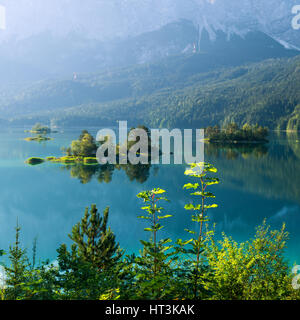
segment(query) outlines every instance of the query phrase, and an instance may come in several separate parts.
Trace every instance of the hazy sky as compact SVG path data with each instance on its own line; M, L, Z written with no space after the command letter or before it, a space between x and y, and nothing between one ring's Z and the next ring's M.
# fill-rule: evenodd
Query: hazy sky
M0 30L5 30L6 26L6 11L4 6L0 5Z
M49 30L58 35L62 35L74 30L92 38L104 39L132 35L159 28L169 22L183 18L188 19L200 24L217 28L235 30L246 30L254 26L269 32L274 32L279 34L283 32L290 32L291 9L299 0L0 0L0 4L6 5L6 13L7 27L5 31L0 31L1 38L10 36L25 37Z

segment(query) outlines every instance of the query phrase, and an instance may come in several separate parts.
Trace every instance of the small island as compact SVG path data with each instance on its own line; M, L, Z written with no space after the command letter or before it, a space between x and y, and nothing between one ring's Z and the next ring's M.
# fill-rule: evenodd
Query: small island
M33 134L45 134L43 135L53 133L57 132L52 130L50 130L52 129L47 126L43 125L39 123L36 123L32 128L31 130L27 130L24 132L29 132Z
M42 158L36 157L32 157L28 159L24 162L30 165L37 165L42 163L46 161Z
M35 141L39 142L53 140L53 138L48 137L41 135L37 135L39 136L32 137L28 137L23 140L28 141Z
M66 164L71 165L69 164L74 164L93 165L97 165L99 164L96 157L80 157L68 156L65 156L61 157L57 157L59 158L53 157L48 157L44 160L56 163Z
M267 143L268 141L267 139L269 132L268 128L257 125L244 124L241 129L236 123L231 123L221 129L219 126L210 127L205 128L205 136L206 134L205 142L212 143L232 144L259 143Z
M27 130L24 132L29 132L36 135L37 136L32 137L28 137L23 140L28 141L35 141L40 142L52 140L54 139L46 136L47 134L55 132L56 131L52 131L50 128L39 123L38 123L34 125L31 130Z

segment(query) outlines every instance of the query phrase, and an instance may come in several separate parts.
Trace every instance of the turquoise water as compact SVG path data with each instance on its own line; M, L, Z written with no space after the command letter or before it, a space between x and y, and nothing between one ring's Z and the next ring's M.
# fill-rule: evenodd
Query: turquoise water
M48 163L36 166L28 166L23 161L32 156L61 156L61 146L68 146L72 140L77 139L82 129L76 128L53 134L55 140L42 143L23 141L28 134L24 133L24 129L0 129L0 248L6 250L14 240L14 230L17 220L22 228L21 234L22 244L27 247L30 254L33 239L38 236L38 256L42 259L48 258L53 261L56 256L56 250L61 243L70 243L68 236L73 225L79 221L86 207L95 202L100 210L110 205L110 225L122 247L132 252L140 249L139 239L146 237L143 231L145 223L137 219L142 204L135 196L140 191L157 187L167 190L167 197L172 201L166 206L166 213L174 214L165 227L163 236L178 237L186 237L185 228L193 228L189 214L184 209L184 204L190 202L188 192L182 190L182 185L189 181L184 175L185 165L157 165L150 167L135 168L129 167L121 169L113 168L95 169ZM300 259L300 138L295 135L273 134L267 147L235 148L226 148L205 146L205 161L212 163L219 169L218 176L221 180L221 184L213 188L219 208L211 211L211 221L216 223L216 230L219 235L222 231L239 241L246 240L254 234L255 228L265 218L274 227L279 228L284 221L290 234L290 240L288 244L287 256L291 263ZM97 133L97 128L89 128L93 134Z

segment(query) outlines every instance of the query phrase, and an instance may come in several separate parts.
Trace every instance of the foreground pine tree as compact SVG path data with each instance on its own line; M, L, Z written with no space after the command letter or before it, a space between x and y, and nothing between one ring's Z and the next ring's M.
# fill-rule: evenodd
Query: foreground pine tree
M10 246L9 251L9 259L11 263L10 267L5 267L5 284L6 288L5 293L5 298L9 300L15 300L24 298L25 292L23 288L24 284L26 281L26 269L28 266L28 262L26 254L26 250L22 249L20 245L20 232L21 228L17 224L16 229L15 242L13 246Z
M74 226L69 236L73 242L70 252L65 244L61 245L58 251L58 269L52 266L51 270L55 288L55 299L98 299L112 289L119 287L118 281L121 258L123 253L115 239L115 235L108 226L109 208L106 208L102 214L99 213L96 205L92 205L90 209L86 208L84 215L80 222Z
M73 227L70 237L78 247L78 254L86 261L91 263L100 270L108 269L118 261L122 255L119 245L115 239L115 235L107 225L109 213L109 208L107 207L104 211L102 217L93 203L90 210L86 208L84 216L81 221Z

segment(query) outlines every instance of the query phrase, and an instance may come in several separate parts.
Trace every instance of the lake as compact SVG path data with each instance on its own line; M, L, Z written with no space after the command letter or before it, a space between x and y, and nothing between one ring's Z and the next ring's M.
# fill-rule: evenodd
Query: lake
M111 166L101 167L66 166L52 163L45 163L35 166L30 166L24 163L27 158L32 157L61 156L61 146L67 146L80 135L81 129L77 128L65 129L61 132L52 135L54 140L41 143L23 141L28 135L23 129L9 128L1 128L0 134L0 249L6 250L14 240L14 231L17 221L21 227L21 238L23 246L27 247L30 256L33 239L37 237L37 253L39 258L55 260L56 250L61 243L71 244L68 237L73 225L79 221L83 215L85 207L95 203L100 210L110 206L109 223L122 247L129 253L137 251L142 248L138 240L145 238L145 223L137 218L141 211L142 202L135 195L141 191L158 187L165 189L171 202L165 205L166 212L175 215L167 223L161 235L173 238L188 238L184 228L193 228L189 212L184 210L184 205L192 201L189 192L182 189L183 185L191 180L184 175L185 165L161 165L115 168ZM238 241L244 241L254 235L255 229L266 218L271 227L280 228L284 221L291 236L286 254L291 264L300 261L300 194L300 137L295 134L273 133L267 146L237 147L219 147L205 145L205 161L211 163L218 168L218 175L222 183L212 188L220 208L210 210L210 221L216 224L216 231L218 238L223 231ZM99 128L87 128L94 136Z

